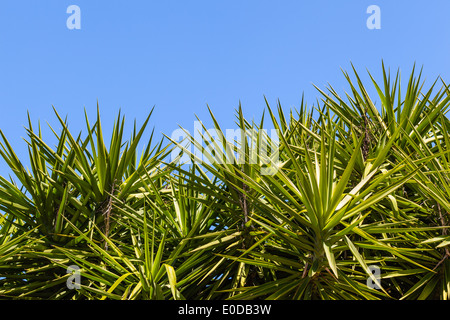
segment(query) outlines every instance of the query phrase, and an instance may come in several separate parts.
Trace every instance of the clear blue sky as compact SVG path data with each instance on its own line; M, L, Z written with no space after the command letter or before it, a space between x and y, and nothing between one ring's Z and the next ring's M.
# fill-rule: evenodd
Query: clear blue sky
M51 106L55 106L62 115L68 115L71 128L77 132L84 127L84 107L93 119L98 99L101 109L103 125L111 124L120 107L130 124L136 117L139 123L152 106L156 106L151 125L158 132L171 133L179 125L191 130L196 114L204 120L208 119L206 104L210 106L224 128L233 128L234 112L240 99L247 118L259 118L264 108L264 94L273 106L278 98L286 110L299 105L303 92L309 104L313 104L318 94L311 84L324 88L329 83L339 91L346 89L341 69L350 70L350 62L366 76L366 67L379 80L382 59L394 71L399 67L406 78L414 63L424 67L424 74L429 84L439 75L450 83L450 0L410 1L354 0L340 1L260 0L158 1L48 0L42 1L2 0L0 7L0 127L21 157L27 157L26 145L23 141L28 109L33 120L58 125ZM366 25L368 5L377 4L381 10L381 30L369 30ZM66 25L68 5L78 5L81 10L81 30L69 30ZM5 174L5 164L0 161L0 174Z

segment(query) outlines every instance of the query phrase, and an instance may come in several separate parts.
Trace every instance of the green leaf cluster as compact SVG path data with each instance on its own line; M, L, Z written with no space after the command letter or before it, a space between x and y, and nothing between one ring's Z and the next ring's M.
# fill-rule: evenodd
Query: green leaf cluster
M33 128L31 118L26 129L30 168L26 168L0 129L0 155L14 174L10 179L0 178L0 299L183 299L216 300L229 299L358 300L449 299L450 285L450 122L446 115L450 105L450 87L438 78L428 90L414 68L403 88L399 71L394 78L384 66L380 84L369 74L376 100L372 99L355 69L353 78L344 72L350 90L343 98L330 86L325 90L317 88L320 98L310 109L302 99L300 108L285 112L280 103L273 109L266 100L266 109L259 122L245 120L241 105L236 111L236 127L246 134L230 142L211 110L210 114L216 136L204 127L201 134L187 135L187 141L177 142L166 137L154 144L152 132L149 141L143 141L144 132L151 118L151 112L139 129L135 124L129 141L124 138L125 118L119 113L109 140L105 140L99 109L94 124L86 117L86 134L72 135L65 120L55 111L59 130L51 128L57 139L56 147L49 146L43 138L40 125ZM72 279L68 267L79 266L80 288L71 290L66 282ZM176 147L193 161L185 166L169 156ZM187 142L201 150L201 156L185 147ZM278 132L276 139L265 130L266 124ZM381 269L380 277L373 275L371 265ZM144 143L142 154L137 150ZM262 152L262 144L269 147Z

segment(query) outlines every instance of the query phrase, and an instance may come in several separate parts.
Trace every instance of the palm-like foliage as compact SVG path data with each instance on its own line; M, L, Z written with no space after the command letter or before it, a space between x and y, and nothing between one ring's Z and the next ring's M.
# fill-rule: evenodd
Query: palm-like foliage
M383 65L382 86L370 77L382 107L378 110L355 70L356 83L345 73L351 92L344 99L330 86L327 92L318 88L322 100L310 110L303 101L299 110L291 110L287 116L279 102L276 111L266 102L270 126L278 131L277 137L266 134L264 114L259 123L246 121L240 106L236 114L240 138L230 141L211 111L215 135L205 128L199 142L194 134L186 139L203 154L185 148L185 143L161 141L153 148L150 140L138 159L137 148L149 119L124 143L123 138L124 120L119 115L113 129L108 150L104 141L99 112L93 126L86 117L87 136L72 136L65 121L56 113L61 129L55 150L45 143L40 130L34 131L30 121L28 129L31 171L26 170L2 133L1 154L18 180L0 180L0 208L4 213L0 222L0 296L4 298L89 299L448 299L450 288L449 236L450 188L449 121L446 114L450 104L450 89L443 81L441 89L435 91L436 81L428 91L422 91L423 84L413 71L403 93L399 72L393 81ZM166 158L170 150L178 145L193 161L189 168ZM67 268L73 265L80 267L81 289L74 290L67 287ZM373 276L371 266L381 268L381 278ZM367 278L379 287L367 286Z

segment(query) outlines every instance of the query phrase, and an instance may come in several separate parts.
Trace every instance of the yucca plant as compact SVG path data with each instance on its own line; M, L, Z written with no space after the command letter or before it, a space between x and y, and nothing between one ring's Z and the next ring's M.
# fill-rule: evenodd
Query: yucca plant
M274 175L262 175L247 162L242 165L230 165L216 160L226 152L227 145L223 143L225 135L212 114L213 121L221 139L217 139L215 147L222 147L222 153L206 148L202 149L213 164L204 166L225 184L231 202L238 203L236 225L243 219L251 229L250 245L240 247L235 243L239 253L220 254L241 267L235 271L234 284L223 292L230 292L226 297L237 299L269 298L308 299L381 299L409 298L414 291L417 298L437 297L431 294L440 282L440 298L447 299L449 282L446 263L448 250L438 255L435 248L422 246L422 240L426 243L447 239L447 212L440 212L438 224L430 224L429 219L435 213L422 207L423 196L432 190L417 190L418 180L429 174L443 174L448 170L434 166L430 173L429 163L446 156L443 134L438 133L439 121L444 121L449 102L448 89L446 85L431 99L432 88L422 97L419 86L420 80L411 75L404 101L396 91L399 75L391 89L390 78L383 66L384 91L373 81L383 105L381 114L375 107L355 70L360 92L354 87L349 76L345 74L353 93L346 102L330 87L333 99L322 91L324 105L315 107L319 115L315 120L302 104L296 120L291 112L289 122L278 104L278 119L266 101L273 125L280 133L280 142L278 168ZM372 274L370 265L379 266L385 273L379 282ZM423 140L424 146L433 145L434 150L427 153L417 151L417 141ZM242 130L250 129L239 108L237 122ZM260 283L252 284L250 271L252 267L261 279ZM245 159L250 158L248 142L241 139ZM366 286L367 277L377 283L378 291ZM212 143L212 137L204 135L202 142L207 145ZM236 196L240 192L247 203L244 207ZM408 286L413 278L421 280L417 286ZM190 141L201 149L201 144L191 135ZM428 287L422 291L417 289L429 283ZM196 154L185 150L194 158ZM442 242L440 248L449 243Z
M5 273L2 282L2 293L6 296L35 296L35 290L40 291L36 296L53 297L59 294L59 289L48 289L54 284L57 288L64 282L65 270L48 260L62 256L54 250L60 246L86 249L85 236L92 241L101 242L106 251L114 226L112 217L115 213L113 209L114 197L120 199L133 196L147 179L158 181L164 171L159 168L160 163L158 157L164 158L168 147L162 148L160 143L151 149L152 135L140 158L137 158L137 147L150 118L151 112L139 130L135 126L131 139L127 142L123 141L124 118L119 115L113 129L108 151L105 143L100 119L99 109L97 109L97 120L92 127L86 115L87 137L73 136L69 130L66 122L55 112L62 128L59 134L51 128L58 139L57 147L53 149L44 142L40 126L35 132L29 117L28 138L30 170L25 167L15 154L4 134L0 132L3 140L0 144L0 153L18 180L19 186L14 180L10 182L2 177L0 183L0 207L4 212L2 230L4 241L16 241L26 235L29 239L22 249L21 254L9 257L0 267Z
M66 121L55 111L60 127L55 148L48 147L39 127L35 131L29 119L28 138L30 170L26 169L1 131L0 154L15 176L11 180L0 178L0 297L28 299L341 299L449 299L450 284L449 221L450 204L449 171L449 121L446 116L450 103L450 88L440 78L427 90L413 68L405 90L398 71L393 81L384 66L381 85L369 74L379 108L354 68L354 78L343 72L350 89L343 99L331 86L327 90L317 89L322 99L310 108L302 98L301 107L286 114L279 101L275 110L266 100L266 109L259 122L245 120L241 104L236 111L236 126L230 139L229 128L223 130L210 108L213 128L192 135L185 129L186 141L164 139L152 147L152 136L140 156L136 153L151 115L138 130L135 125L130 141L124 142L124 118L119 114L114 124L109 145L105 142L98 108L96 123L91 124L86 115L86 134L73 136ZM78 268L81 281L75 290L66 283L74 266ZM174 149L180 151L177 158L168 158ZM191 164L181 163L181 156L190 158ZM381 275L372 273L375 267Z

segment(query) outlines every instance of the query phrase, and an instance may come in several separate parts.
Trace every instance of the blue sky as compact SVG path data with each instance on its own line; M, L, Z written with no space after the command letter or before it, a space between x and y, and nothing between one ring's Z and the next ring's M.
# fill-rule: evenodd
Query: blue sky
M423 74L429 85L439 76L450 83L450 0L411 1L351 0L345 1L322 1L210 0L126 1L48 0L42 1L2 0L0 10L0 127L20 156L26 159L25 129L28 109L34 122L50 123L58 127L51 105L55 106L62 115L68 115L70 127L77 132L84 128L84 107L93 119L98 100L104 125L110 127L120 108L130 124L136 118L139 124L148 113L151 107L156 106L151 124L157 132L169 134L180 125L189 130L198 116L205 121L209 119L206 104L210 106L224 128L234 128L234 111L240 100L246 117L258 119L264 108L264 94L273 106L279 98L285 110L299 106L303 92L309 105L319 96L312 84L324 89L329 82L340 93L347 88L340 68L350 71L352 62L367 81L366 68L379 80L381 73L381 60L394 71L399 67L406 79L414 63L424 68ZM369 30L366 25L368 6L375 4L381 8L381 30ZM65 22L70 15L66 11L71 4L81 8L81 30L69 30ZM0 161L0 175L6 172L5 164ZM51 132L43 131L51 139Z

